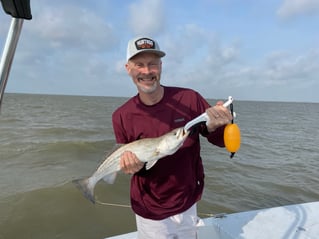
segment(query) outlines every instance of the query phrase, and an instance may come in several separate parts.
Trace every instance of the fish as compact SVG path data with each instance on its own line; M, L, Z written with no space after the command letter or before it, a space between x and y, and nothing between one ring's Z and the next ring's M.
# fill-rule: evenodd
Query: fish
M125 151L130 151L134 153L140 161L145 162L145 169L148 170L154 166L158 160L166 156L174 154L183 144L190 132L182 127L181 128L177 128L159 137L153 138L143 138L132 142L127 144L122 145L114 151L106 155L104 160L96 170L91 176L86 178L78 179L72 181L75 185L82 193L86 198L94 204L95 203L94 190L96 184L102 179L110 184L114 183L118 171L120 171L120 159L122 155Z

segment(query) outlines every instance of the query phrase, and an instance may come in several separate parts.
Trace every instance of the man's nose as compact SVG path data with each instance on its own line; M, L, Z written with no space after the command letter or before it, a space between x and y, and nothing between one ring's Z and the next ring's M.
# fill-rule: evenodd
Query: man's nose
M151 69L152 68L148 65L142 65L144 66L139 69L144 73L150 73Z

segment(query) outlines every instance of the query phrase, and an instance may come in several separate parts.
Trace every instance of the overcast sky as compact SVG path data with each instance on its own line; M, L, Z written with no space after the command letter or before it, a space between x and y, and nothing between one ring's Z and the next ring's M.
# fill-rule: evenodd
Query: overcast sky
M146 36L156 38L161 48L167 54L163 59L162 84L193 88L207 98L225 99L230 95L240 100L290 101L319 102L319 0L185 0L181 1L167 0L138 0L132 1L114 0L31 0L32 21L25 20L14 59L6 92L52 94L115 96L131 96L136 94L136 89L124 68L128 40L136 36ZM0 15L0 47L2 51L12 18L1 10Z

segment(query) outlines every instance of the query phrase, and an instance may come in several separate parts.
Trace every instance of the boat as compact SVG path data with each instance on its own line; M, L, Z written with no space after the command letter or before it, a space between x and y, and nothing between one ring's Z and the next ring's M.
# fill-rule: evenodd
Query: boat
M207 218L203 218L204 225L198 227L198 239L319 239L319 201L306 203L289 205L257 210L228 214L220 214ZM137 231L125 234L104 238L107 239L137 239Z

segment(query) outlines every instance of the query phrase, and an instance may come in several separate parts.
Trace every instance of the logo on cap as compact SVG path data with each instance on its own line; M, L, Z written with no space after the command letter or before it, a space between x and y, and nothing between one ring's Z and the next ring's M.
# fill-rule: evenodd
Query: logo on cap
M135 45L137 50L148 49L155 49L155 42L153 40L146 38L141 38L143 39L139 39L135 41Z

